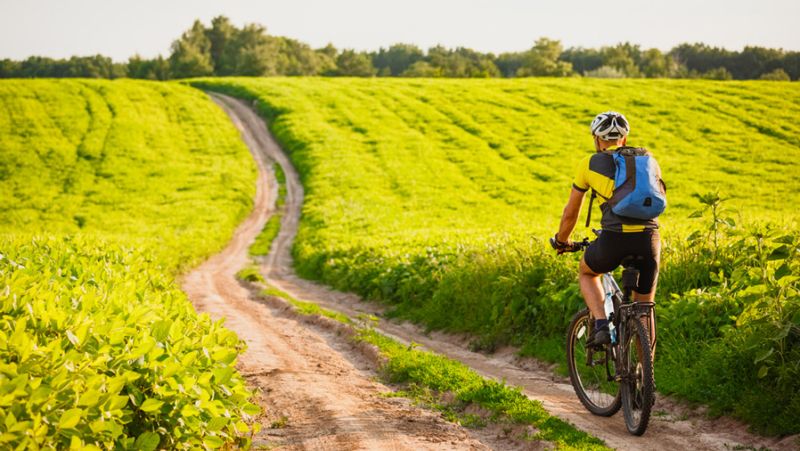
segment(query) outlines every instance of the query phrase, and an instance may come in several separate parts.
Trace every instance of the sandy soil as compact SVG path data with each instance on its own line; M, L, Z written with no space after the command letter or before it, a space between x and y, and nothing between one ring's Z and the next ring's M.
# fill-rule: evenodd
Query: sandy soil
M226 325L236 331L250 346L241 363L242 371L258 375L251 381L264 390L266 404L286 414L288 427L279 431L272 429L270 438L292 447L343 449L368 448L388 449L455 448L478 448L484 446L461 429L436 421L430 413L412 409L402 400L382 398L379 393L389 390L371 380L369 368L354 363L360 360L343 344L332 350L334 340L323 331L276 315L273 310L256 303L232 276L246 261L246 247L265 222L276 193L267 191L271 170L263 164L265 158L276 161L286 173L288 194L280 231L269 255L261 261L261 269L269 283L301 299L310 301L353 317L365 312L382 317L383 307L375 303L366 303L353 294L342 293L297 277L292 270L291 245L297 230L303 199L303 191L297 173L267 130L262 120L243 102L222 96L213 95L240 129L261 169L256 209L240 228L230 246L186 277L184 287L199 310L227 319ZM548 367L531 359L518 359L515 349L504 349L491 355L468 351L468 338L440 333L427 334L413 324L393 322L381 319L376 329L402 342L412 342L467 364L483 375L520 386L528 397L541 400L548 411L605 440L608 445L618 449L709 450L743 448L797 449L796 437L779 440L750 435L743 424L727 418L709 420L700 411L688 408L672 400L659 398L645 437L633 437L626 431L621 413L609 419L593 416L582 407L567 380L555 377ZM506 448L503 442L483 441L494 448ZM408 418L414 418L417 429L408 431Z

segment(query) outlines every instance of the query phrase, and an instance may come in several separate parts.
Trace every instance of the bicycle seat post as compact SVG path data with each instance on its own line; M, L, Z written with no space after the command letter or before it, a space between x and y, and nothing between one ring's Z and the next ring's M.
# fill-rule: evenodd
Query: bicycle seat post
M633 257L628 257L623 260L624 268L622 272L622 284L627 302L631 302L631 293L638 285L638 281L640 273L632 264L634 259Z

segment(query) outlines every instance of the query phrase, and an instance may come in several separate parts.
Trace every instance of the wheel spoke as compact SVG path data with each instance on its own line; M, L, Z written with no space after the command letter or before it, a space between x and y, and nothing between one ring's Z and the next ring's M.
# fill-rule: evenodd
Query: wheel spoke
M586 343L590 335L590 316L585 309L574 317L567 334L568 360L571 381L580 400L589 411L595 414L609 416L616 412L619 408L619 384L610 379L609 372L612 377L615 373L615 367L613 357L606 348L595 350L589 348Z
M621 395L626 425L630 433L638 435L643 434L647 427L651 408L654 401L654 385L652 371L652 365L647 330L636 320L632 320L627 323L624 357L623 363L626 376L623 381Z

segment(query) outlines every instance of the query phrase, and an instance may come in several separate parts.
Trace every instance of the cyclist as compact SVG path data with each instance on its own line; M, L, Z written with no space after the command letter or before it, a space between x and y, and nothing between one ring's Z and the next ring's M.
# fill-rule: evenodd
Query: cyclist
M559 228L554 238L556 248L560 254L572 246L570 236L576 224L586 192L590 189L602 200L601 234L586 250L580 262L579 285L587 306L596 320L593 335L587 342L595 346L610 343L609 322L604 310L604 295L600 275L616 269L625 257L632 255L640 256L633 265L640 271L638 285L633 294L635 301L654 301L660 258L660 241L657 219L643 220L624 217L614 214L607 202L611 197L614 189L615 167L612 154L619 148L625 146L630 129L629 123L622 114L610 111L596 115L590 126L596 152L582 160L578 166L569 199L564 209ZM651 347L655 350L655 320L651 317Z

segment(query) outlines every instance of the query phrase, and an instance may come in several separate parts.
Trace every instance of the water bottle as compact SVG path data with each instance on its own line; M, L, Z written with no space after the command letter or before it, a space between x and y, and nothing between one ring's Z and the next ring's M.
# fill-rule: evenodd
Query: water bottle
M605 295L604 309L605 311L606 317L609 321L609 332L612 344L616 344L616 331L613 322L614 309L613 306L613 292L607 291Z

